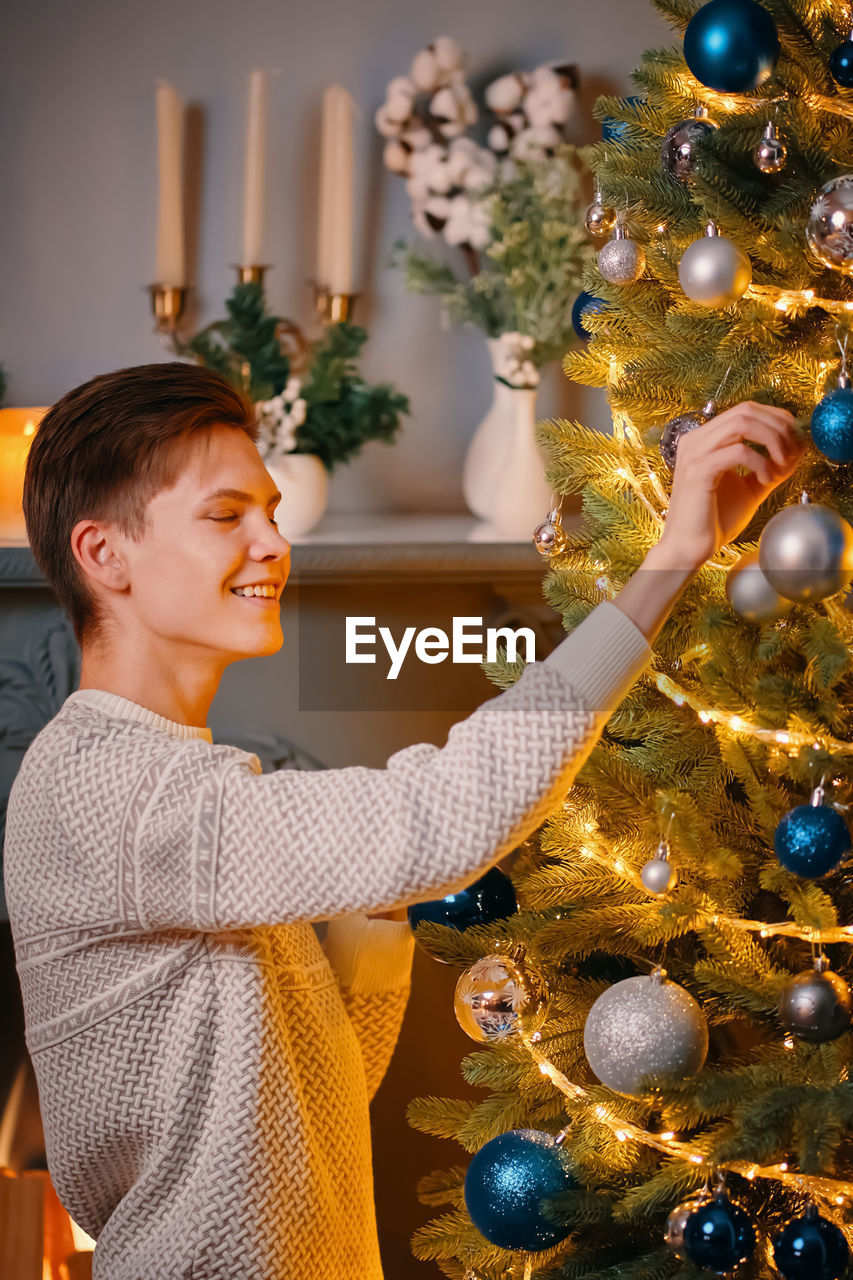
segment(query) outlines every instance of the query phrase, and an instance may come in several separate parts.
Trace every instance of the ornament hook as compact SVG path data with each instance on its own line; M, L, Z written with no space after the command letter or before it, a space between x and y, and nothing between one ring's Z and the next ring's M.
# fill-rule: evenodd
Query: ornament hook
M836 324L835 331L836 342L841 355L841 368L838 379L838 384L840 388L845 388L849 386L850 379L848 375L847 360L847 353L849 333L841 324ZM842 343L840 334L843 333L843 343Z

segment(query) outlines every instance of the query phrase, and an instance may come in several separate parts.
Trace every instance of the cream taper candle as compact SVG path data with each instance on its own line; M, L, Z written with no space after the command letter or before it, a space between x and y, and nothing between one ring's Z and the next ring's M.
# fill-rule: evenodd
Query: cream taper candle
M334 294L352 294L353 287L353 102L350 94L339 85L332 85L324 93L323 107L318 228L318 283Z
M243 242L242 265L258 265L261 261L265 145L267 77L265 71L255 70L250 73L249 82L245 169Z
M159 192L156 283L181 287L185 282L185 264L183 210L183 103L171 84L160 79L156 83L156 104L158 147Z

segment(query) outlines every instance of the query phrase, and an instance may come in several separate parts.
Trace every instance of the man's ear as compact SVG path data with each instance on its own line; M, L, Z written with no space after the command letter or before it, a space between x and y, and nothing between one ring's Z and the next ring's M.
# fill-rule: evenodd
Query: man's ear
M123 591L129 584L126 562L121 552L120 538L117 531L113 526L83 519L74 527L71 534L71 547L73 555L87 577L107 589Z

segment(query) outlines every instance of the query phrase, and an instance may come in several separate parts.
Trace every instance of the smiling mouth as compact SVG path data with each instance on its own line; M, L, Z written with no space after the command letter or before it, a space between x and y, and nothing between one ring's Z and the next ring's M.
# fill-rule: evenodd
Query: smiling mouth
M265 601L277 601L278 589L274 584L264 584L262 585L231 588L231 593L243 599L249 599Z

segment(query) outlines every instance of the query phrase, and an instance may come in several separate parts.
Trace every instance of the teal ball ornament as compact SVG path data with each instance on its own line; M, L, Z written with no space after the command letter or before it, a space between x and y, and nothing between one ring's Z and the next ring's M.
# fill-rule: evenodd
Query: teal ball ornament
M546 1204L548 1199L574 1189L578 1186L568 1152L549 1134L538 1130L512 1130L490 1140L475 1154L469 1166L464 1183L465 1204L473 1224L489 1242L503 1249L535 1253L549 1248L565 1239L570 1234L571 1226L557 1220Z
M725 1274L753 1255L757 1241L755 1228L751 1218L742 1208L728 1199L724 1192L718 1192L710 1202L697 1208L688 1218L684 1227L684 1250L688 1258L697 1265L718 1274Z
M853 388L846 385L836 388L823 397L813 411L811 421L811 434L816 447L830 460L842 463L853 462Z
M846 1274L850 1258L850 1250L844 1235L836 1225L819 1215L816 1206L812 1205L806 1209L805 1215L788 1223L773 1241L774 1262L783 1280L838 1280Z
M694 14L687 27L684 39L684 56L690 70L700 83L720 93L748 93L763 84L772 74L780 53L780 42L775 22L767 10L755 0L711 0Z
M407 913L410 926L414 931L421 921L430 921L460 930L479 925L485 925L514 914L517 909L517 901L512 883L506 875L494 866L482 877L464 889L440 899L417 904L409 907ZM424 950L438 959L421 940L417 939Z
M853 87L853 41L847 40L837 47L830 56L829 67L831 75L840 86L847 88Z
M804 804L794 808L781 819L774 833L774 847L777 858L783 867L804 879L819 879L834 870L851 851L851 839L847 824L841 814L829 806L822 804Z

